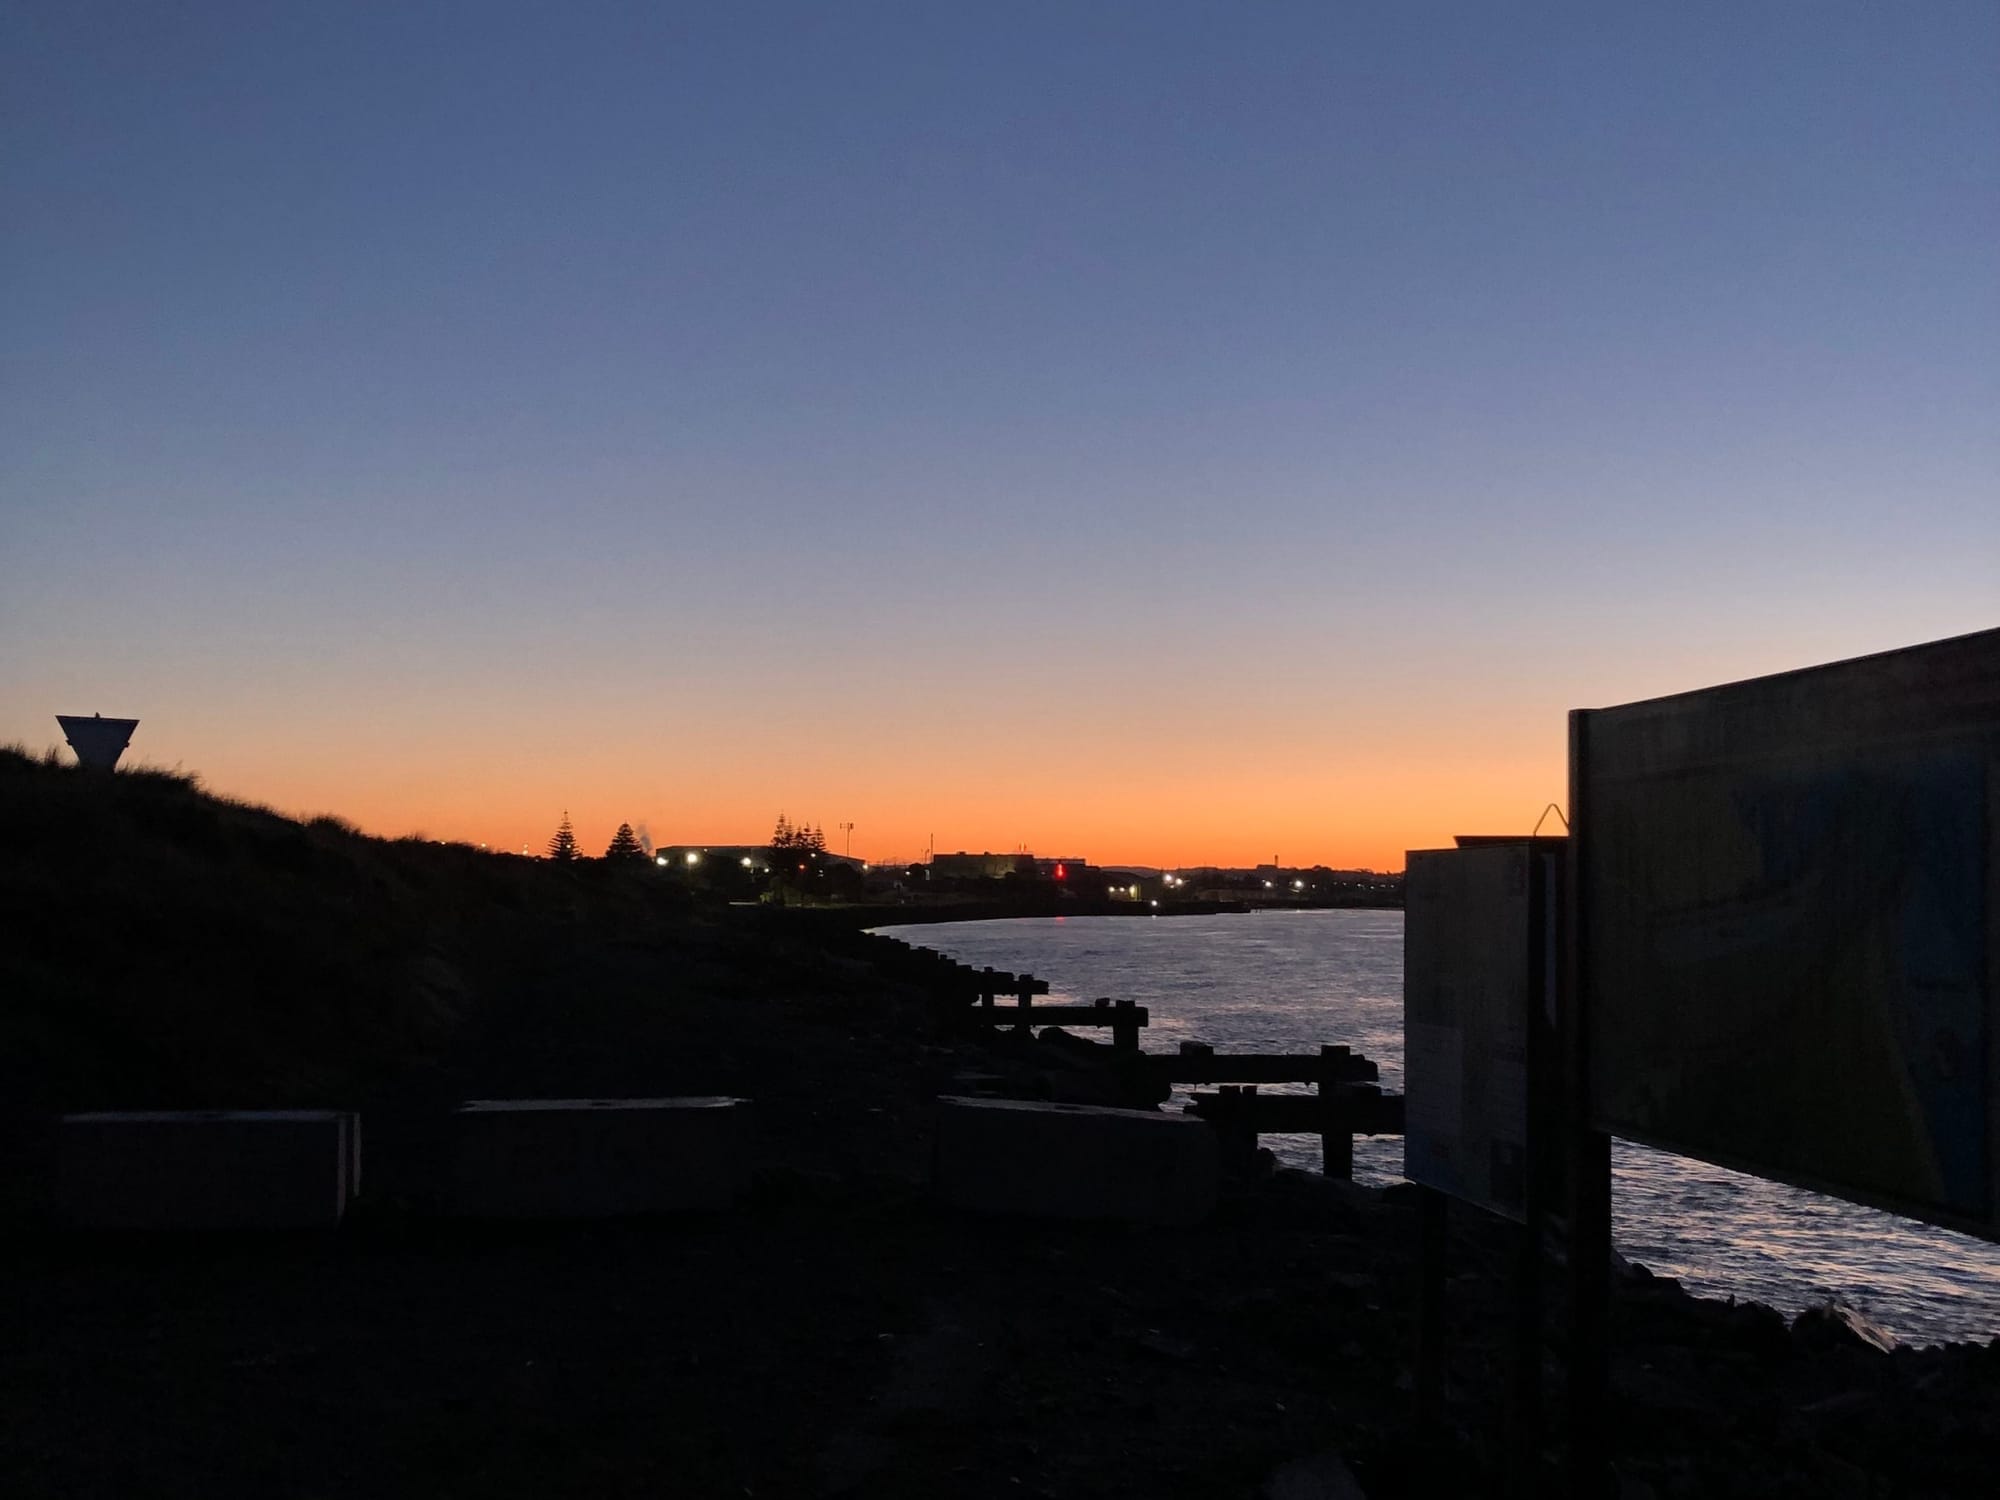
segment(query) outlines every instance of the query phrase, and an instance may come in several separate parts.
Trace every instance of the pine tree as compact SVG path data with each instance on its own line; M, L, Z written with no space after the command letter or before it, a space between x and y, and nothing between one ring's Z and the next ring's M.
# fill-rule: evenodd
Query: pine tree
M801 841L803 847L810 853L816 856L825 853L825 842L822 828L815 825L804 832Z
M547 858L563 862L572 862L580 858L580 853L569 817L565 809L559 828L547 846Z
M771 846L775 849L787 849L793 847L796 835L786 816L782 811L778 817L771 840Z
M605 853L605 860L616 862L636 862L644 860L645 854L630 823L620 823Z

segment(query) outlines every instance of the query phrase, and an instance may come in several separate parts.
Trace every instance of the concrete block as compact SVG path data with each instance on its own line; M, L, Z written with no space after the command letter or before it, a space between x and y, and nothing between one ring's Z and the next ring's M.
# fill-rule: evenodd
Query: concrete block
M56 1213L62 1221L77 1228L183 1230L331 1228L339 1223L358 1188L360 1169L359 1117L349 1112L288 1110L97 1113L62 1116L56 1136Z
M461 1106L451 1118L449 1209L459 1216L481 1218L592 1218L624 1215L719 1211L731 1206L747 1184L750 1162L748 1101L723 1096L653 1099L472 1101Z
M1065 1103L945 1097L939 1098L933 1186L945 1204L982 1213L1179 1225L1197 1222L1213 1209L1217 1191L1218 1165L1215 1132L1202 1120L1186 1116Z

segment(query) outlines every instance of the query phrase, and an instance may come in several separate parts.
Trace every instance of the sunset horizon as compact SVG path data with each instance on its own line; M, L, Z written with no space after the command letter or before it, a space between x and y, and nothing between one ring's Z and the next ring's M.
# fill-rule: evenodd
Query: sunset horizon
M857 854L914 860L928 847L1036 851L1150 865L1291 861L1386 870L1462 831L1525 830L1565 794L1566 713L1964 634L2000 620L2000 286L1988 272L2000 225L1991 17L1902 26L1866 9L1708 16L1308 9L826 15L516 11L236 26L222 5L130 28L79 11L24 25L7 68L19 135L8 290L12 441L0 453L0 742L48 745L53 714L102 711L144 721L132 755L292 813L333 812L372 832L539 848L565 808L595 849L625 820L684 842L762 838L779 812L854 827Z
M286 773L233 752L227 734L206 758L170 715L160 728L141 721L123 766L192 774L214 794L263 806L290 817L334 816L373 836L433 838L513 854L540 855L565 816L585 853L602 851L622 823L657 845L752 845L767 840L779 817L820 828L831 852L879 863L920 864L930 852L1013 852L1150 868L1251 868L1261 864L1399 872L1411 850L1449 847L1457 834L1559 832L1567 815L1567 709L1641 700L1922 643L1902 641L1781 662L1721 655L1705 679L1673 681L1634 669L1623 695L1544 708L1541 721L1507 720L1515 740L1484 738L1453 755L1450 705L1440 706L1441 723L1403 762L1369 746L1363 726L1321 767L1310 745L1273 740L1241 750L1244 763L1266 768L1218 787L1189 765L1200 761L1169 741L1121 773L1124 798L1106 798L1104 778L1085 770L1071 787L1063 775L1023 771L1006 745L960 747L964 770L939 769L917 749L892 794L874 781L893 752L830 735L809 770L788 772L776 765L705 784L703 762L680 758L677 795L659 791L663 774L634 764L630 752L578 759L581 770L566 778L558 756L536 770L541 800L529 807L505 771L469 755L463 765L362 770L350 761ZM19 741L25 751L71 759L57 735ZM772 791L744 779L769 774ZM656 732L670 744L670 724Z
M65 4L26 0L0 16L0 911L0 1257L0 1467L22 1495L1019 1497L1903 1495L1988 1500L2000 1450L2000 5L1991 1L1008 0Z

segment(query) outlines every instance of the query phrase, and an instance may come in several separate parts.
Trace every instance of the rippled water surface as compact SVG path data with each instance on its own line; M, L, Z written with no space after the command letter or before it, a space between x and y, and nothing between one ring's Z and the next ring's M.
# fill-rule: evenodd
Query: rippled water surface
M1310 1051L1322 1043L1346 1043L1379 1063L1384 1088L1402 1089L1402 913L1321 910L1157 919L1126 917L1034 919L882 929L972 964L1032 973L1051 982L1051 1000L1128 999L1151 1007L1145 1050L1171 1052L1186 1038L1229 1051ZM1829 1296L1848 1302L1906 1343L1987 1338L2000 1334L2000 1246L1620 1141L1614 1145L1614 1232L1623 1253L1701 1293L1753 1298L1790 1313ZM1401 1177L1402 1142L1384 1138L1356 1142L1356 1178L1378 1182ZM1291 1165L1318 1167L1317 1138L1278 1136L1263 1140Z

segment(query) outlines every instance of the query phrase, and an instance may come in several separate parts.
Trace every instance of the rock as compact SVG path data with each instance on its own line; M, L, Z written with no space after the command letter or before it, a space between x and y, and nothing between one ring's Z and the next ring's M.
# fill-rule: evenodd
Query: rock
M949 1206L986 1214L1190 1225L1212 1212L1217 1196L1217 1151L1214 1132L1193 1117L1080 1106L946 1097L937 1101L933 1181L938 1198Z
M1895 1348L1895 1339L1856 1310L1836 1302L1828 1302L1805 1308L1792 1323L1792 1336L1811 1352L1847 1349L1886 1353Z
M1677 1349L1656 1350L1659 1363L1640 1363L1629 1359L1617 1361L1612 1370L1612 1389L1632 1411L1644 1413L1650 1418L1665 1416L1680 1420L1691 1420L1705 1428L1716 1428L1730 1414L1723 1395L1701 1376L1690 1351Z
M1039 1033L1038 1040L1042 1048L1064 1061L1080 1066L1089 1067L1116 1060L1118 1054L1112 1044L1074 1035L1058 1027L1048 1026Z
M1263 1493L1265 1500L1366 1500L1366 1496L1343 1459L1331 1450L1285 1464L1267 1480Z
M1186 1363L1192 1361L1198 1353L1198 1346L1189 1340L1168 1335L1156 1330L1147 1330L1135 1340L1136 1346L1141 1350L1155 1357L1176 1363Z
M1781 1314L1766 1304L1732 1299L1725 1304L1727 1311L1720 1323L1737 1346L1754 1354L1773 1356L1787 1352L1788 1329Z
M1800 1408L1801 1415L1818 1423L1832 1424L1849 1420L1872 1404L1873 1399L1869 1392L1849 1390L1810 1403Z
M827 1205L839 1197L842 1184L837 1174L823 1170L812 1170L785 1164L758 1167L750 1178L750 1203L759 1208L782 1209L806 1204Z
M1813 1492L1826 1500L1865 1500L1873 1493L1868 1474L1858 1466L1835 1455L1822 1452L1813 1456L1811 1463Z

